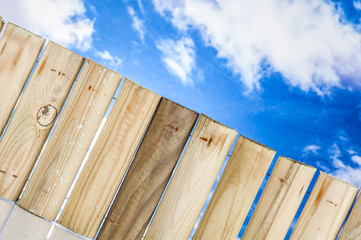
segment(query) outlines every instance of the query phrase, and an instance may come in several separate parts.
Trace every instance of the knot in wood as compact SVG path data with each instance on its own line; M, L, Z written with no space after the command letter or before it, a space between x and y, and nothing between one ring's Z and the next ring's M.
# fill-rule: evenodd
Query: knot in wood
M45 105L47 106L42 106L39 110L37 115L37 119L38 123L42 126L47 126L51 124L55 119L57 116L57 109L54 107L50 105Z

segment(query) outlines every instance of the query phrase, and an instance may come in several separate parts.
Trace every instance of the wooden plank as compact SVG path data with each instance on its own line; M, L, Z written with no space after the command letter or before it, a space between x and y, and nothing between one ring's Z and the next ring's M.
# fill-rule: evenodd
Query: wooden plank
M4 25L4 23L2 17L0 17L0 33L2 29Z
M53 230L48 240L82 240L85 239L75 234L60 227L56 225L55 225Z
M11 23L8 23L4 32L0 40L0 135L3 131L5 126L28 78L34 66L45 40Z
M17 107L0 144L0 196L13 201L17 200L50 131L54 122L62 107L73 83L81 67L84 60L82 57L52 42L49 42L39 62Z
M246 138L241 135L238 140L227 165L218 184L209 204L197 229L193 239L236 239L240 229L244 221L260 187L275 154L275 151L271 149Z
M126 79L119 96L93 150L90 155L88 160L60 217L59 223L69 229L77 233L90 238L94 237L105 214L128 167L141 140L160 100L160 96Z
M0 239L3 240L42 240L46 239L48 233L52 226L51 222L37 216L21 208L16 206L14 212L11 217L9 222L4 231Z
M354 206L346 223L343 229L339 238L339 240L360 240L361 238L361 201L360 194Z
M316 170L315 168L303 164L284 157L279 157L274 169L254 211L251 219L242 238L243 240L264 239L285 239L286 235L306 192L309 185Z
M8 219L9 218L14 207L14 205L2 199L0 199L0 233L1 233Z
M358 192L357 188L353 186L336 179L331 176L321 172L316 183L304 208L291 235L290 239L336 239L337 235Z
M29 182L19 203L20 206L35 214L54 221L56 217L90 145L120 82L121 76L90 60L87 60L71 94L60 118Z
M198 116L198 114L175 103L162 97L161 102L148 130L136 155L106 220L97 239L141 239L170 177L174 167L181 153L194 124Z
M165 193L163 198L146 234L145 239L188 239L199 214L210 190L229 151L237 135L236 131L218 123L208 117L201 115L191 138Z

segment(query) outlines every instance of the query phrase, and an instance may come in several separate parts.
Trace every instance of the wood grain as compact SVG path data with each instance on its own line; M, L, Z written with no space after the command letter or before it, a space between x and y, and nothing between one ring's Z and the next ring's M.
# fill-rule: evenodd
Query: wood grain
M346 223L343 229L339 238L339 240L360 240L361 238L361 201L360 194L354 206Z
M175 103L163 97L148 130L136 155L106 220L97 239L141 239L170 177L176 163L182 151L198 115L198 114Z
M299 218L290 238L291 239L336 239L337 235L358 192L357 188L353 186L336 179L331 176L321 172L305 206Z
M87 60L56 126L48 143L25 190L19 203L20 206L35 214L54 221L56 217L90 145L119 84L122 77L118 74L90 60Z
M0 233L1 233L7 221L10 216L12 211L15 206L12 204L2 199L0 199Z
M94 237L105 214L128 167L152 117L160 100L160 96L128 80L126 80L100 136L90 155L88 160L60 217L59 223L69 229L77 233L90 238Z
M273 240L284 239L300 205L316 170L315 168L308 166L284 157L279 157L274 169L254 211L251 219L248 224L242 239L246 240L263 239L271 239Z
M193 239L236 239L240 229L244 221L260 187L275 154L275 151L271 149L244 137L240 136L236 144L228 163L222 175L214 193L197 229Z
M82 57L52 42L49 42L41 58L39 63L28 84L0 143L0 196L13 201L17 200L50 131L57 115L59 114L74 81L81 67L84 60Z
M9 222L4 231L0 239L3 240L42 240L46 239L48 233L52 226L51 222L32 214L21 208L16 206L14 212L11 217Z
M55 225L53 230L48 240L82 240L85 239L81 237L56 225Z
M199 119L196 127L171 180L152 222L144 239L187 239L191 232L208 194L231 147L237 134L236 131L218 123L202 114Z
M0 135L3 131L5 126L28 78L34 66L39 55L45 40L11 23L8 23L4 32L0 40Z

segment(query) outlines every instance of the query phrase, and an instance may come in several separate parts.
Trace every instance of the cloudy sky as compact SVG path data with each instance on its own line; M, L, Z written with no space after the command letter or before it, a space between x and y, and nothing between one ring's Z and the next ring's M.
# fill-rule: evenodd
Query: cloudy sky
M307 163L357 186L361 186L361 93L361 1L289 0L250 1L244 0L155 0L151 1L137 0L97 0L1 0L0 16L40 35L68 47L77 52L101 63L161 95L211 117L237 130L240 134L260 142L276 150L279 154Z

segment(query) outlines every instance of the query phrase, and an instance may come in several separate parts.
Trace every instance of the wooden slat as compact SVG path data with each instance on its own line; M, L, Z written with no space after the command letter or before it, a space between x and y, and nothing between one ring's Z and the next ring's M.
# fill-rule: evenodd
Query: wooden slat
M360 240L361 238L361 201L360 194L354 206L346 223L339 238L339 240Z
M156 108L160 100L160 96L126 79L121 92L92 152L67 203L59 220L60 224L77 233L90 238L94 237L105 214L127 169Z
M151 224L144 239L187 239L191 232L209 192L226 157L237 135L236 131L218 123L208 117L201 115L191 138L176 170L172 178Z
M336 179L331 176L321 172L315 185L293 231L290 239L335 239L357 194L358 190L357 188L353 186Z
M227 165L208 206L194 235L193 239L236 239L242 225L254 200L275 154L274 150L257 143L244 137L240 136L238 140Z
M11 23L8 23L4 32L0 40L0 132L1 134L6 124L28 78L31 72L44 43L45 40Z
M4 25L3 19L0 17L0 33Z
M16 206L14 212L11 217L9 222L4 231L0 239L3 240L45 240L49 231L52 226L51 222L32 214L29 212L21 208Z
M1 233L8 219L9 218L14 207L14 205L2 199L0 199L0 233Z
M128 172L114 203L97 239L141 239L160 198L165 188L174 167L181 153L194 124L198 116L198 114L175 103L164 98L162 98L161 102L148 130Z
M50 41L41 58L39 63L28 84L19 103L11 121L0 143L0 196L13 201L17 200L49 133L57 115L59 114L71 87L81 67L84 60L82 57Z
M60 118L29 182L19 203L19 205L35 214L54 221L66 196L96 132L120 82L121 76L90 60L87 60L71 94Z
M48 240L82 240L84 239L80 237L75 234L60 227L56 225L55 225L53 230Z
M287 158L279 157L274 169L258 203L250 221L242 238L243 240L266 239L284 239L293 220L316 170L315 168L305 165Z

